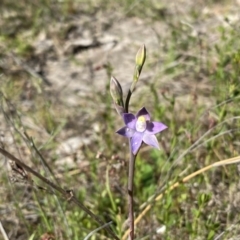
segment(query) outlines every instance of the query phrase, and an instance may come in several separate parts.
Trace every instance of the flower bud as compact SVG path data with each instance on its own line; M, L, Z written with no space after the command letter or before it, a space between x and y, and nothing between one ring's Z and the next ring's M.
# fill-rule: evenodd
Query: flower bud
M145 45L142 45L142 46L138 51L136 55L135 64L136 62L134 77L134 81L137 81L141 73L142 68L145 62L146 56L146 50Z
M123 103L123 94L121 86L117 79L113 77L111 77L110 84L110 92L114 102L116 104L123 107L124 106Z
M146 50L145 45L142 45L140 49L138 51L136 55L136 59L135 61L136 65L140 67L141 65L141 68L144 64L146 57Z

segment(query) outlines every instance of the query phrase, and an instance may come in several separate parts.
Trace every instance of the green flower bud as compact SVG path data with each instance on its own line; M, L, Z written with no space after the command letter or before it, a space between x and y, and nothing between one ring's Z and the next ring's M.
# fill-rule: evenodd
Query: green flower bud
M136 55L136 58L135 63L136 61L136 66L142 67L144 64L146 57L146 50L145 45L142 45L140 49L138 51Z
M145 45L142 45L142 46L138 51L136 55L136 57L135 64L136 62L134 77L134 81L138 81L139 76L140 76L142 68L145 62L146 56L146 50Z
M143 65L144 65L146 57L146 50L145 45L142 45L142 46L138 51L136 55L135 64L136 64L135 67L133 76L133 80L132 84L130 88L131 94L134 91L136 84L137 83L141 73Z
M110 92L114 102L116 104L123 107L124 106L123 103L123 94L121 86L117 79L113 77L111 77L110 84Z

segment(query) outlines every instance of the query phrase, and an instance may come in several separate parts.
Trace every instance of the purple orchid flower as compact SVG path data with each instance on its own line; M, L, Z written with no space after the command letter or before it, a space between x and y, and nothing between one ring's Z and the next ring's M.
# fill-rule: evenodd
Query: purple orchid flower
M128 138L131 138L131 149L133 154L136 155L142 143L143 142L149 145L158 149L159 149L159 145L156 136L153 134L156 134L162 131L167 128L167 126L160 122L151 122L150 120L150 116L148 112L144 106L136 115L136 116L130 113L124 113L123 115L123 119L126 125L124 127L117 131L117 133Z

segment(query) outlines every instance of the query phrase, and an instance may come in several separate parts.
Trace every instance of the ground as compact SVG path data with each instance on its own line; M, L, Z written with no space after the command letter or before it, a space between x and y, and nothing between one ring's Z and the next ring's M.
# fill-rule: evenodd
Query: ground
M0 72L1 108L0 117L1 147L52 181L54 180L46 166L50 167L60 186L68 190L72 189L76 197L105 223L112 220L112 230L122 240L127 230L128 203L127 198L127 182L128 148L126 139L114 133L124 124L115 111L109 91L109 83L112 75L121 83L125 97L131 84L137 51L144 43L147 53L146 61L139 81L130 103L130 111L135 113L144 106L150 111L152 118L167 124L168 129L158 136L161 150L157 151L144 145L137 159L135 182L135 211L136 217L141 213L148 200L158 195L174 183L195 171L215 162L239 155L239 112L238 108L239 90L239 17L240 1L177 1L173 3L168 1L103 1L75 2L70 0L55 2L48 1L36 2L25 0L18 4L11 0L3 2L1 9L0 30ZM240 239L239 220L239 167L235 164L211 169L182 184L177 188L164 194L141 219L136 226L136 239L187 239ZM82 210L57 194L49 193L48 186L30 174L34 181L34 186L25 181L24 176L14 171L8 158L1 156L0 221L9 239L63 239L83 239L99 225ZM112 239L107 231L102 230L90 239ZM165 233L156 233L160 227L166 227ZM0 238L5 240L1 230Z

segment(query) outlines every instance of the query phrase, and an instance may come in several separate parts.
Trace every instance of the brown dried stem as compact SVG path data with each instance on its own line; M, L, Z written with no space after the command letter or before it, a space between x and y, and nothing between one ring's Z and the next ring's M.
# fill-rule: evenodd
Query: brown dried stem
M102 225L104 225L104 222L97 216L93 213L87 208L74 196L73 191L69 190L65 190L47 179L17 158L2 148L0 148L0 153L9 159L13 161L19 166L25 170L41 180L50 187L58 192L66 199L70 202L72 201L73 202L80 208L84 211L101 226ZM113 239L119 240L119 239L110 228L109 226L106 226L106 229L109 234L113 237Z

